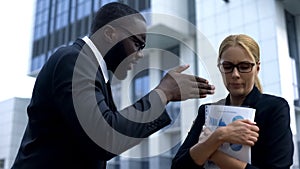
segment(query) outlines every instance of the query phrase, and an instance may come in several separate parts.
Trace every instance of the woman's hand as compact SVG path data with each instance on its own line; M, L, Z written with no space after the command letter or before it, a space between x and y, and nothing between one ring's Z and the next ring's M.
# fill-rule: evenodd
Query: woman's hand
M259 133L259 128L255 125L256 123L249 120L244 120L237 120L231 123L226 126L218 128L218 129L215 131L219 133L219 138L223 141L221 142L226 142L236 144L240 144L252 146L257 142L259 136L258 131Z

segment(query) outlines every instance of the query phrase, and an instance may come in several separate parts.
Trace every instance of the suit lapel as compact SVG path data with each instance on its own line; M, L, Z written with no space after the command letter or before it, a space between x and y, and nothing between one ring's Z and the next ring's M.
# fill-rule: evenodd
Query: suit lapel
M99 87L103 89L103 93L105 97L105 100L109 107L112 111L116 111L117 110L115 105L113 99L111 88L111 85L109 81L106 83L105 84L104 74L103 76L102 71L100 65L98 65L98 69L96 79L97 77L96 81L99 81L101 83L102 87ZM77 39L79 40L76 40L75 44L79 45L82 49L84 48L86 53L92 57L89 58L93 59L93 63L98 63L96 59L96 57L92 51L88 46L89 45L85 45L85 42L81 39Z
M110 108L111 108L112 111L116 111L116 107L114 102L112 93L111 86L110 82L108 81L106 84L107 91L108 93L108 97L106 97L107 99L107 103L108 103Z

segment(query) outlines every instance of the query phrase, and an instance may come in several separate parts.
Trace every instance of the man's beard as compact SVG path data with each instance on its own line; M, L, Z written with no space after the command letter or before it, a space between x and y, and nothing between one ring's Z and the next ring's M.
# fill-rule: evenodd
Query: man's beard
M127 55L123 42L124 41L121 41L116 44L116 45L112 47L104 57L105 63L106 61L107 68L112 74L113 77L114 75L117 79L122 80L126 78L127 76L127 65L123 61L126 59Z

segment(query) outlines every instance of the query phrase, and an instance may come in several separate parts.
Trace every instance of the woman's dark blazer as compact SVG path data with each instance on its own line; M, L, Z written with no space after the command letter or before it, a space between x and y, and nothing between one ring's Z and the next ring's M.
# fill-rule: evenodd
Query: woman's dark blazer
M290 113L289 106L286 100L280 97L260 93L258 89L254 86L253 90L248 95L241 106L255 108L256 110L255 117L255 121L260 130L258 140L252 148L251 146L251 164L247 164L246 169L289 169L293 162L293 154L294 150L292 137L292 133L290 127ZM198 115L184 142L179 149L172 162L172 169L199 169L204 167L196 165L189 154L189 149L198 142L199 136L205 121L205 105L201 105L198 111ZM228 95L227 98L218 102L226 105L230 105L230 99Z

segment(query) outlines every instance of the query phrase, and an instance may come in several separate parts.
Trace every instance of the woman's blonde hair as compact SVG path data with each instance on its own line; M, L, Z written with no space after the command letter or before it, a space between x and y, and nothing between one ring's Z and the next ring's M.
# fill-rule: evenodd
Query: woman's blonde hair
M242 47L256 63L259 63L260 61L260 51L259 46L255 40L249 36L244 34L239 34L237 35L230 35L223 40L219 48L218 64L219 62L222 54L227 48L238 45ZM255 78L255 86L260 90L258 91L262 92L262 87L259 79L257 75Z

